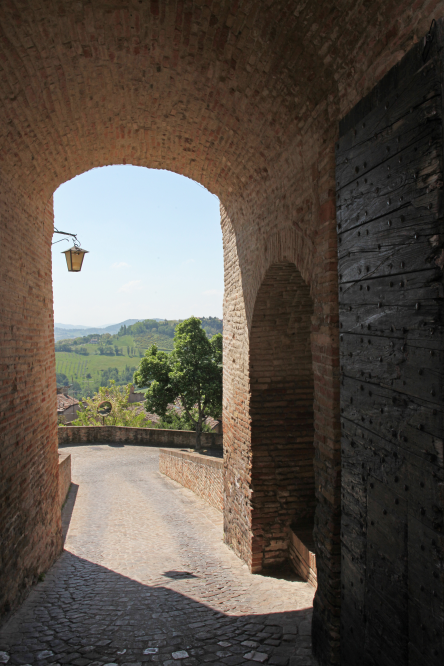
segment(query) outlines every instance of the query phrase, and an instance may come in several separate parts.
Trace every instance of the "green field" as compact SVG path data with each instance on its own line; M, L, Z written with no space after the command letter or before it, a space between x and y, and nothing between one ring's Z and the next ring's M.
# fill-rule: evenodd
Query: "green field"
M126 356L106 356L96 355L82 356L75 353L63 352L56 352L56 371L67 375L71 380L71 375L75 374L82 376L88 373L95 374L110 367L116 367L123 370L128 365L133 365L138 366L141 358L134 358Z
M145 334L147 335L133 336L136 346L144 349L149 348L152 344L156 344L158 348L164 351L171 351L174 345L173 338L168 337L163 335L155 334Z
M89 351L89 356L77 354L73 352L56 352L56 373L66 375L70 384L78 383L81 387L76 386L74 390L70 390L70 394L77 398L93 393L101 385L107 385L108 381L104 381L102 372L115 367L121 375L127 367L137 368L140 362L139 350L135 346L131 336L126 336L118 341L123 343L116 345L122 348L123 356L113 356L101 355L97 353L98 345L90 344L81 345ZM132 381L132 373L126 377L125 383ZM91 375L90 379L85 378L87 374Z
M174 344L174 333L177 320L158 322L150 319L128 326L122 326L118 334L91 334L73 339L60 340L56 341L56 369L58 385L70 383L70 394L78 398L93 394L101 386L107 386L113 378L119 386L130 383L144 353L154 342L161 351L172 351ZM201 318L202 324L209 337L222 329L222 321L215 318ZM90 339L97 339L98 344L91 344ZM99 353L99 348L103 351L109 354ZM88 353L74 353L83 351Z
M77 398L93 394L100 385L108 385L109 381L104 377L102 372L114 368L120 372L116 383L131 383L134 369L130 374L126 373L125 379L121 380L121 374L128 368L137 368L145 349L140 349L132 336L123 336L114 342L115 345L122 349L123 355L111 356L98 354L98 344L83 344L81 348L86 348L90 355L83 355L72 352L56 351L56 373L66 375L70 384L75 386L70 390L70 394ZM87 374L91 374L91 378L86 378Z

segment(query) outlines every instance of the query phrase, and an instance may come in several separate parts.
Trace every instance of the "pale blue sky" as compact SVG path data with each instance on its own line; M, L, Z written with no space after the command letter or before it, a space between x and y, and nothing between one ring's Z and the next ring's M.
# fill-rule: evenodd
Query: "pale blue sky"
M73 245L63 241L53 246L53 281L55 322L99 327L132 318L185 318L192 315L222 317L223 279L222 239L218 198L194 181L167 171L120 165L100 168L87 172L60 186L54 195L55 225L58 229L77 234L83 248L89 250L80 273L68 273L63 251ZM55 233L53 241L63 238Z

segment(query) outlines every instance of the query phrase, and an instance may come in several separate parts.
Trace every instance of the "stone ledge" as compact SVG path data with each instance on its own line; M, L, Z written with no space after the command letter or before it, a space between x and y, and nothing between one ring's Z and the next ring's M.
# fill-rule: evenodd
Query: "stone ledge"
M71 483L71 455L69 454L59 452L58 475L59 473L59 504L61 508L64 503L68 493Z
M159 471L195 493L219 511L223 512L223 459L205 455L173 449L161 448L159 454Z
M181 450L165 448L161 448L160 453L168 454L180 458L185 459L197 464L201 464L212 467L223 469L223 459L213 456L203 455L199 453L181 451Z
M290 562L295 572L304 580L310 583L313 587L317 588L317 575L316 558L313 544L312 529L308 530L298 530L294 531L294 528L290 528L290 533L289 556Z
M144 445L149 446L164 446L182 448L194 448L195 442L195 435L193 431L115 426L66 426L58 428L58 444L73 444L118 442ZM202 445L207 448L222 448L223 435L214 433L202 433L201 438Z

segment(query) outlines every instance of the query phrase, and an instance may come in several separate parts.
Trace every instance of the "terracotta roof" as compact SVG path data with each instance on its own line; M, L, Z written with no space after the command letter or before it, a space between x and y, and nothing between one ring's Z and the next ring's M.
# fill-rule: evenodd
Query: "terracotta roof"
M220 425L221 421L215 419L210 416L205 419L205 423L209 426L210 426L211 430L213 430Z
M216 420L210 416L208 416L204 421L205 424L209 426L212 430L218 427L221 422L218 420ZM184 411L182 405L179 399L176 399L175 403L168 405L170 409L174 408L181 416Z
M138 415L143 414L145 417L145 419L150 421L154 423L159 423L161 419L157 414L147 412L142 405L138 405L140 406L129 407Z
M62 412L74 405L81 404L75 398L68 395L61 394L57 394L57 412Z

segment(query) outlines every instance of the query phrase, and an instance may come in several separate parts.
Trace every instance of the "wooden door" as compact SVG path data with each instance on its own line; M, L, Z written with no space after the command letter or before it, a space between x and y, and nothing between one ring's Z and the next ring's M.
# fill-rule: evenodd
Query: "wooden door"
M341 641L344 666L368 665L381 666L443 665L443 596L444 576L443 549L443 380L444 356L443 295L444 240L443 201L443 133L442 64L443 26L441 21L432 28L431 41L419 43L341 123L336 158L340 328L342 462L342 584Z

